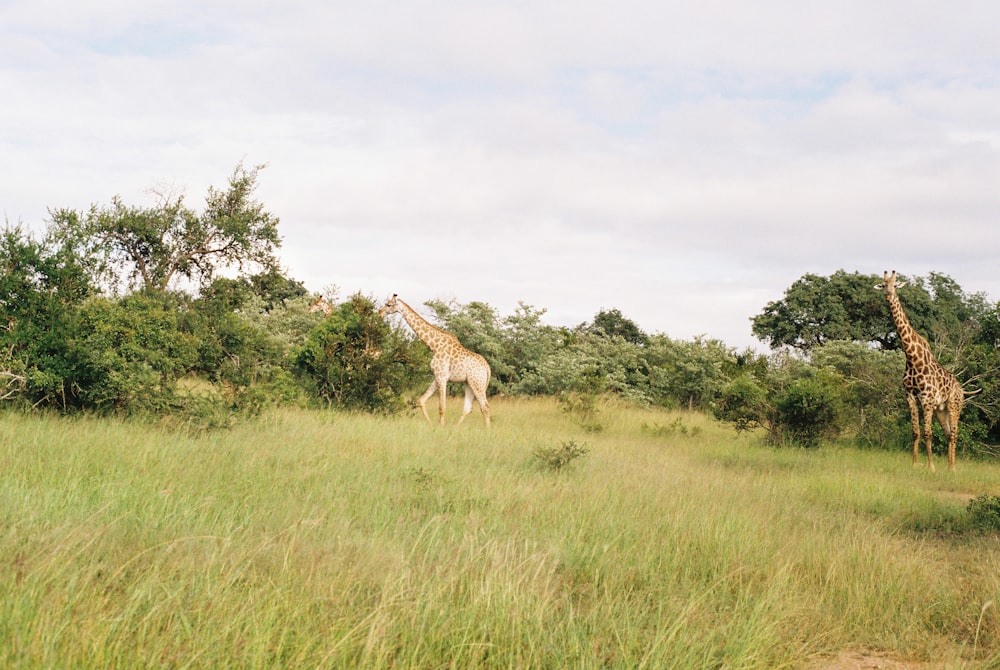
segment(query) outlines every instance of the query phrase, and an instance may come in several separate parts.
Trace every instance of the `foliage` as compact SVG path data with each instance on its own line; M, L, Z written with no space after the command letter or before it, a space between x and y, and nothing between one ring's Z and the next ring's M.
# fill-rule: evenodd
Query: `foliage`
M693 410L707 410L719 396L727 382L741 370L741 365L734 351L719 340L700 337L687 341L673 340L664 335L657 335L649 338L645 357L649 381L648 395L651 402L665 406L678 406Z
M599 421L598 397L592 393L583 393L574 391L560 394L557 398L562 411L572 417L576 423L588 432L601 432L604 428L604 424Z
M969 501L965 513L965 519L967 528L974 531L984 533L1000 533L1000 497L994 495L982 494Z
M835 437L839 431L839 420L842 408L839 380L832 375L820 372L796 379L774 397L775 426L779 428L780 437L788 436L791 441L802 446L811 447L817 446L823 437Z
M290 346L304 342L306 331L312 324L305 314L305 294L280 299L269 293L259 294L263 285L252 278L218 279L191 303L191 308L185 312L185 328L194 334L198 342L198 361L192 371L205 379L221 386L229 402L236 408L249 411L259 411L265 404L278 404L296 401L301 392L290 370L289 356Z
M743 374L734 378L723 386L719 399L713 408L713 413L719 420L733 424L738 432L749 431L764 424L768 415L767 390L752 375Z
M808 273L788 287L782 300L768 303L762 313L752 319L752 332L759 338L769 343L772 348L787 346L806 351L832 340L853 340L861 342L876 342L886 346L891 342L895 330L884 298L872 288L882 280L880 276L846 272L840 269L828 278Z
M85 261L74 254L72 250L56 246L48 239L36 241L19 226L8 226L0 234L0 307L3 319L0 323L0 369L3 373L3 393L5 397L33 404L51 402L66 407L74 404L74 389L65 383L84 353L77 344L77 316L80 303L93 293Z
M565 469L574 461L587 454L589 450L586 445L578 445L573 439L562 443L560 447L537 447L533 453L534 457L549 471L557 472Z
M316 394L330 405L351 409L390 411L399 409L401 394L412 378L413 372L409 364L407 341L398 333L391 333L386 321L379 317L374 302L360 294L356 295L337 307L310 332L305 343L294 357L294 366Z
M148 208L127 205L117 196L107 208L94 205L85 214L65 208L52 211L51 234L80 255L97 260L98 278L114 288L123 283L130 289L165 290L182 278L200 285L210 284L218 268L236 267L242 272L250 268L274 269L277 265L275 250L281 243L277 231L278 219L266 211L262 204L253 199L260 167L246 168L242 164L235 167L225 191L209 187L204 211L200 215L184 205L183 197L160 193L158 205Z
M665 424L649 423L645 422L641 424L641 429L643 433L665 438L677 435L688 437L698 437L702 432L701 426L688 426L681 417L675 417L673 420Z
M589 330L598 335L611 338L619 337L632 344L643 345L647 343L649 338L639 327L635 322L624 316L619 309L602 310L595 316Z
M844 411L844 425L859 445L883 448L896 448L908 446L910 438L910 422L901 382L904 373L905 359L900 350L880 351L863 344L847 341L834 341L811 351L811 362L816 368L833 370L839 375Z
M82 353L79 365L64 382L74 390L78 400L83 406L121 411L158 410L169 400L177 380L194 366L197 356L197 342L178 327L178 303L173 296L160 292L142 292L121 299L93 298L82 305L79 314L78 345Z

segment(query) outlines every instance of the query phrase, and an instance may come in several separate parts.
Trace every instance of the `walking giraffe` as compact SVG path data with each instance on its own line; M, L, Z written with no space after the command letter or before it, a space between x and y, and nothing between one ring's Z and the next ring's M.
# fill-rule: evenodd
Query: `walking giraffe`
M439 424L445 425L445 413L447 382L465 382L465 398L463 410L458 421L459 425L471 411L473 398L478 402L488 428L490 424L490 411L487 395L491 372L488 362L480 355L464 347L454 335L430 324L394 294L379 311L379 317L399 312L415 334L431 349L433 354L430 365L434 378L427 389L417 400L425 419L430 420L425 403L437 389L439 396Z
M884 271L883 283L875 287L885 291L895 325L901 341L906 360L906 365L903 383L910 411L913 437L913 465L917 464L921 431L919 404L923 411L923 426L929 469L934 472L932 457L933 420L936 416L948 440L948 456L949 470L955 471L956 458L955 454L959 421L964 402L965 394L962 386L955 376L937 362L926 339L913 329L903 309L896 292L897 287L905 286L905 282L897 282L895 269L891 274Z

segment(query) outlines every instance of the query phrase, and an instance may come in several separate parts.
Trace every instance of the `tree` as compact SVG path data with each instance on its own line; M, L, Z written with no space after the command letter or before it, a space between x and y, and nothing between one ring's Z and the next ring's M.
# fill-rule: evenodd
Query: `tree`
M883 349L899 348L898 338L884 295L872 289L882 281L882 276L838 271L829 277L806 274L787 289L782 300L769 303L760 314L752 318L752 333L773 347L790 346L805 352L830 341L849 340L861 343L874 343ZM956 331L955 324L969 316L974 308L954 281L944 275L932 273L928 281L934 293L926 288L925 281L919 278L910 280L902 298L914 328L923 333Z
M226 191L209 187L205 209L201 215L185 206L183 198L161 194L159 203L151 208L129 206L116 196L109 207L92 206L86 214L67 209L52 210L51 232L56 237L83 257L99 259L98 279L115 288L123 283L130 289L138 288L164 290L182 278L207 286L220 267L237 267L241 273L256 269L268 271L277 267L275 252L281 243L277 232L278 218L265 211L263 205L252 199L261 165L248 169L241 164L232 171Z
M7 226L0 234L0 388L0 395L9 399L20 398L33 404L51 402L65 406L70 403L73 390L65 381L76 365L82 352L74 343L74 327L79 304L93 292L85 261L68 249L52 244L50 239L39 241L32 238L19 226Z
M620 310L616 309L606 310L602 309L595 317L589 329L594 333L608 337L620 336L629 343L640 345L646 344L649 338L639 327L635 322L624 316Z

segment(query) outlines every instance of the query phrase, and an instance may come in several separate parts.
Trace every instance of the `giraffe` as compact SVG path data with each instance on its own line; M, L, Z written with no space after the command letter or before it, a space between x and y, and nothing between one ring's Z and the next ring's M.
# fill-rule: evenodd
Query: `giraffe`
M949 470L955 471L955 455L959 420L965 397L963 387L956 377L937 362L926 339L913 329L897 296L896 289L906 284L898 280L894 269L891 274L886 271L883 276L883 283L875 287L885 291L895 325L901 341L906 359L906 365L903 383L910 411L913 437L913 464L917 465L921 432L919 405L923 410L923 426L929 469L934 472L932 458L932 426L935 415L948 440L948 454Z
M322 294L308 309L308 313L314 313L320 311L322 311L325 317L329 317L332 314L333 308Z
M430 324L394 294L379 311L379 317L399 312L415 334L431 349L433 354L430 365L434 378L427 389L417 401L425 418L430 421L425 403L437 389L439 396L439 423L444 426L447 382L465 382L465 398L463 411L458 421L460 425L472 409L473 398L478 401L486 426L490 427L490 412L487 394L491 373L490 365L482 356L463 347L455 336Z

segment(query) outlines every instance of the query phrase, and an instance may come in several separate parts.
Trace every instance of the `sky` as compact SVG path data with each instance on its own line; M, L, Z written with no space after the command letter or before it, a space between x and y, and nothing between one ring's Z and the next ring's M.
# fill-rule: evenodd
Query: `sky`
M967 292L1000 301L1000 38L1000 4L990 0L739 1L599 0L267 1L0 0L0 217L41 232L52 209L108 205L116 195L129 205L155 206L154 192L183 194L187 205L200 210L209 186L224 187L235 166L264 164L256 196L279 220L285 273L316 293L336 289L341 300L358 291L379 301L395 292L414 307L432 299L487 303L506 316L523 304L545 311L544 322L567 327L590 321L600 310L617 309L647 332L682 340L700 336L767 350L751 333L751 319L806 273L898 271L905 275L947 274Z

